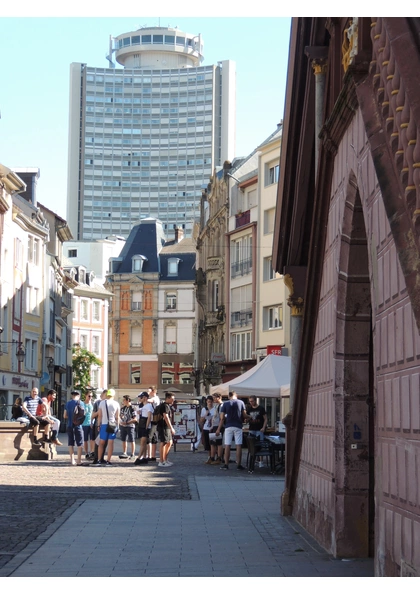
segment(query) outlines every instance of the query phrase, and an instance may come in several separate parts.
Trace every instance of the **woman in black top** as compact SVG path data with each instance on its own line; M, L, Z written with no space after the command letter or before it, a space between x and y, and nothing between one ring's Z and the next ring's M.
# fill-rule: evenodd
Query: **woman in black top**
M22 423L29 424L29 420L24 413L22 406L23 400L22 402L22 398L18 397L15 401L14 405L12 407L12 415L11 419L14 421L18 421Z

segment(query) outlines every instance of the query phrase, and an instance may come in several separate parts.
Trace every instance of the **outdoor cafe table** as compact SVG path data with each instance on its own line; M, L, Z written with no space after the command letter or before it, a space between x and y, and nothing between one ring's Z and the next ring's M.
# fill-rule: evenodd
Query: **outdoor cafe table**
M265 435L264 438L265 441L269 442L270 448L275 454L275 472L283 472L285 467L284 461L285 445L285 438L281 436L269 435Z

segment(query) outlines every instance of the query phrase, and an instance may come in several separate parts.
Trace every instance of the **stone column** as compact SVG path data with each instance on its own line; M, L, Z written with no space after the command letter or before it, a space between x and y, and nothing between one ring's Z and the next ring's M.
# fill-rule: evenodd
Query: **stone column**
M290 409L283 421L286 428L285 474L285 488L281 498L281 513L286 516L292 514L292 506L289 500L289 489L293 467L293 463L290 452L294 451L294 443L296 439L296 431L293 425L293 412L297 395L296 392L296 381L299 358L301 338L304 306L304 292L306 276L306 267L285 267L284 281L289 291L288 304L291 309L291 365L290 388Z

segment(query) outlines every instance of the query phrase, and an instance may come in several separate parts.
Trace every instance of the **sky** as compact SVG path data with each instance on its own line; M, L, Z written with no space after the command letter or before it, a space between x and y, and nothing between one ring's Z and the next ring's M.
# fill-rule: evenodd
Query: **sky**
M116 36L145 26L176 26L188 33L201 34L204 41L204 60L202 65L214 64L222 60L236 61L237 89L236 156L247 156L275 130L283 115L291 19L287 17L207 17L184 17L189 11L177 9L178 16L148 16L139 2L125 17L92 17L87 9L84 16L58 16L47 6L41 16L32 17L30 8L20 12L29 16L1 16L0 54L2 58L0 92L0 163L8 167L38 167L40 171L37 195L38 201L66 219L68 138L69 74L71 62L82 62L93 67L108 67L106 56L110 35Z

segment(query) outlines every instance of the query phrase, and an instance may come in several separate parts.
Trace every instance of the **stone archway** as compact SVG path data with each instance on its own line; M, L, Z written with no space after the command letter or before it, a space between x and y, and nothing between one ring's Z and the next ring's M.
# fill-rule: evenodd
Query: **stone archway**
M371 293L367 239L363 211L355 176L351 171L348 184L342 226L337 295L334 409L335 413L335 440L334 444L335 470L334 555L341 557L366 557L372 554L373 516L374 463L373 446L373 383L371 303Z

